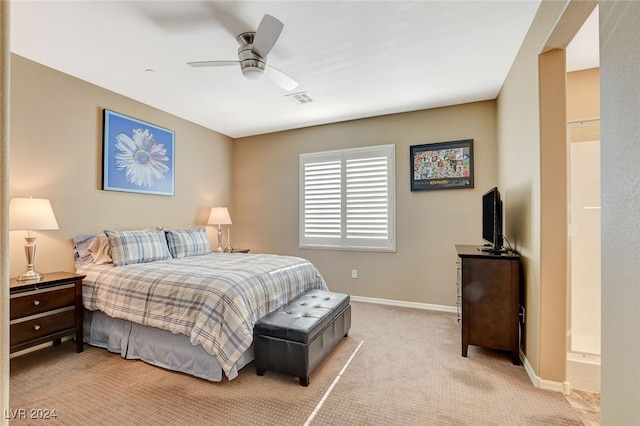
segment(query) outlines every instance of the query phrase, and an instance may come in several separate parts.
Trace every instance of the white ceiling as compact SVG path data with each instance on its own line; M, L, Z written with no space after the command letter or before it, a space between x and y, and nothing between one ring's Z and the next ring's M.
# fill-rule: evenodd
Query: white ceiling
M11 5L11 52L196 123L234 138L366 117L472 102L496 98L539 5L539 1L228 1L46 1L14 0ZM187 61L237 60L237 34L255 30L266 12L284 22L284 30L268 58L270 64L301 83L292 93L306 92L315 102L299 105L284 95L290 94L265 79L254 81L244 78L239 67L195 68L186 65Z
M574 71L599 67L599 9L597 5L578 33L574 37L567 49L567 71L571 72Z

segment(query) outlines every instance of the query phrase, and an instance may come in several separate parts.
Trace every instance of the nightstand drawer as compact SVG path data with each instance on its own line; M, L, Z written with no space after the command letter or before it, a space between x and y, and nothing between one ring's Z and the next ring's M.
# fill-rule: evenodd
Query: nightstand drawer
M10 345L13 346L66 330L73 329L76 325L75 310L75 306L72 306L51 311L46 314L36 315L22 319L10 321Z
M50 289L42 289L26 292L22 294L18 293L11 295L10 318L11 320L45 312L64 307L75 305L75 284L69 284Z
M9 283L10 295L10 353L18 352L28 348L52 341L54 345L60 344L62 338L73 335L75 339L77 352L83 352L82 281L86 276L64 272L52 272L45 274L40 280L19 280L12 278Z

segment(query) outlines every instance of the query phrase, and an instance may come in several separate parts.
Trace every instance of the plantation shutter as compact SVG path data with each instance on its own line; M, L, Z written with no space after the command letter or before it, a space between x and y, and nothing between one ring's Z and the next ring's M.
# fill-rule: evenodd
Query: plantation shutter
M370 240L386 240L389 235L389 221L388 212L389 208L388 173L387 155L384 149L379 150L361 151L346 154L346 236L350 244L365 245L376 245L377 241Z
M300 154L300 248L319 248L386 251L395 251L395 174L394 145L379 146L318 153Z
M302 181L303 189L303 230L305 240L318 245L333 245L340 244L342 237L342 223L341 219L342 203L342 167L340 154L323 154L321 155L307 157L302 166L303 177Z

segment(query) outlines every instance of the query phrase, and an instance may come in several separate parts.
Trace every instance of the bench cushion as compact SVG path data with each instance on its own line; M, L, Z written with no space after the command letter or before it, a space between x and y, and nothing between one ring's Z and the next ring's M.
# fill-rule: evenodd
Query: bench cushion
M295 342L306 343L311 341L329 324L334 320L337 315L343 312L350 302L350 295L314 289L312 289L281 308L260 319L254 326L254 334L274 337Z

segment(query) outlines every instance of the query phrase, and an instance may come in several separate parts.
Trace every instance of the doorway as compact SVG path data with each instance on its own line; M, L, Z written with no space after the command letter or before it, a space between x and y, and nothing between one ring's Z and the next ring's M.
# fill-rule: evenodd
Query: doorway
M567 380L571 388L592 392L600 393L601 319L601 226L600 189L601 185L600 168L600 84L599 55L592 55L592 61L583 64L575 63L573 68L567 66L567 106L568 202L568 255L567 374ZM569 64L571 52L589 49L594 53L599 52L599 7L596 6L567 48L567 60Z
M601 250L600 155L600 119L595 119L569 122L569 267L570 275L569 298L569 348L567 356L567 377L572 389L577 389L592 392L600 392L601 318Z

